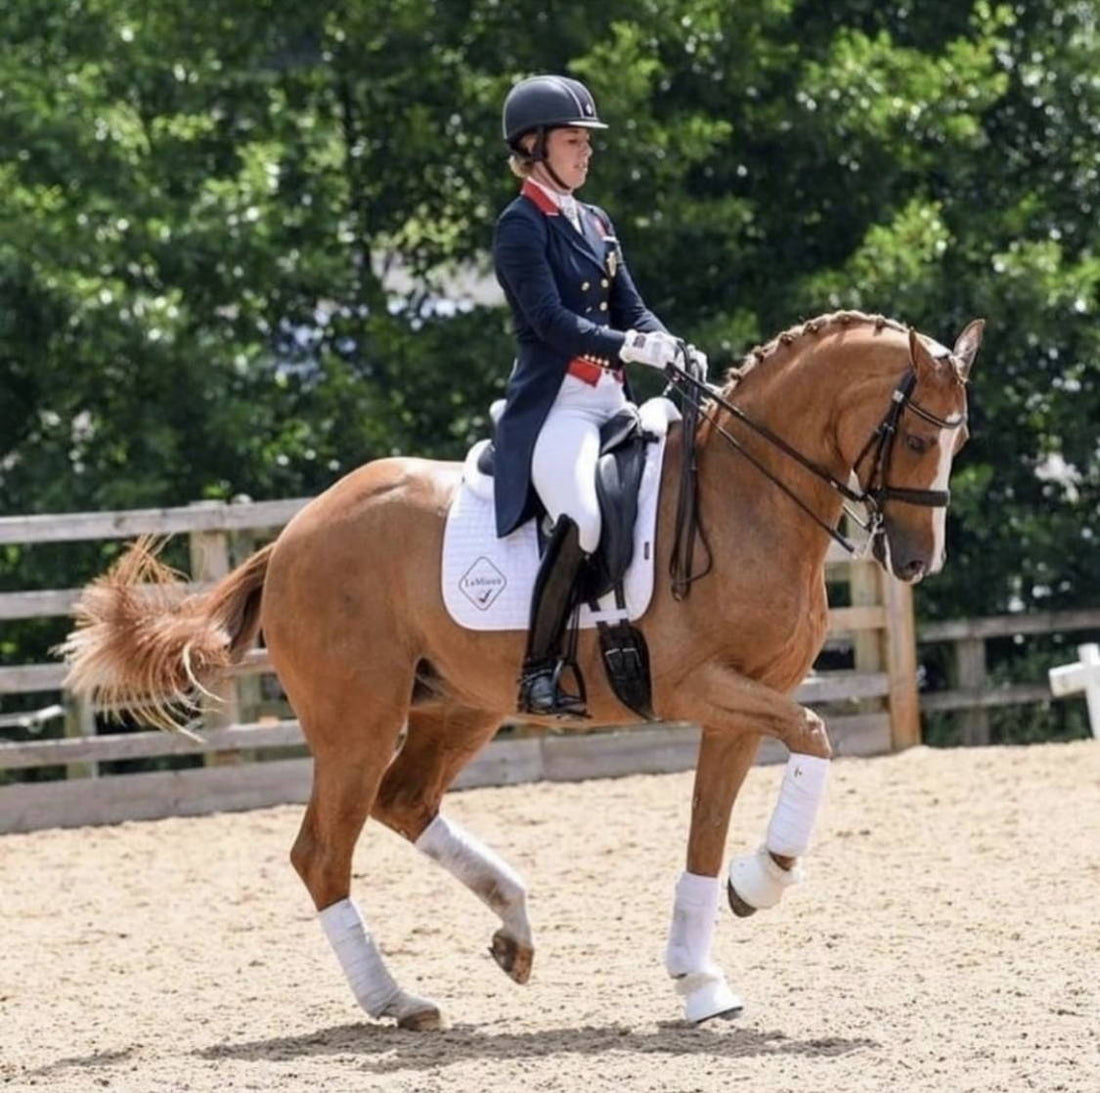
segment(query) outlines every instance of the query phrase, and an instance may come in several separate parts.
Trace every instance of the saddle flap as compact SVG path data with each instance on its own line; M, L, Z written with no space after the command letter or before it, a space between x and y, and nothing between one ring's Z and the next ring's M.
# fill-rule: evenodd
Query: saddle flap
M590 598L597 598L605 594L623 578L633 558L634 548L634 528L638 510L638 492L645 466L649 439L638 427L627 441L601 457L597 465L596 490L602 517L602 531L599 548L592 561L592 580L595 587Z

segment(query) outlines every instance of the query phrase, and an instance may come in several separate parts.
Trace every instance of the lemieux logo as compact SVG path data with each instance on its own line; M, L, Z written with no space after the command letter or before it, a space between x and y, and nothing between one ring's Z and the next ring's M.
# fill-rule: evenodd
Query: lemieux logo
M487 610L503 591L507 584L506 578L488 558L481 555L458 581L459 588L475 607L482 611Z

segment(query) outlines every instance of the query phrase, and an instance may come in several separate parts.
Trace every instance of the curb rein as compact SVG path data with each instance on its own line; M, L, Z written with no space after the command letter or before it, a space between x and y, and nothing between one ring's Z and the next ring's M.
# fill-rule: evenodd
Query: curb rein
M834 477L827 469L809 459L768 428L756 422L699 376L703 373L689 347L683 345L682 352L686 367L673 364L666 368L670 388L675 387L683 398L683 434L685 438L674 540L670 563L673 597L678 600L686 598L691 584L711 570L712 558L698 521L697 496L697 425L700 414L740 453L799 507L840 546L855 558L863 557L883 530L885 504L891 500L918 506L948 508L950 490L926 490L891 487L886 482L900 418L907 409L942 430L954 430L966 424L967 416L947 420L932 414L912 399L917 377L912 361L893 393L886 414L869 437L851 469L859 483L859 471L868 455L873 453L868 486L854 490ZM866 506L866 521L846 504L843 511L868 534L862 548L820 517L798 495L732 436L702 404L699 394L709 399L840 494L845 501ZM697 575L692 573L693 545L697 533L707 551L707 567Z

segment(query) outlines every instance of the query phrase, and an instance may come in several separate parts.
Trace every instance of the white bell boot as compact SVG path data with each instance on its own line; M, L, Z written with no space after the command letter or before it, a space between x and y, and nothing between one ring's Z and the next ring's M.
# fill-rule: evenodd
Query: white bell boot
M753 911L768 909L778 904L785 890L804 879L804 871L799 863L789 870L785 870L774 861L766 845L762 845L755 853L731 860L729 871L729 885L735 898L748 906L748 911L739 911L735 902L731 899L735 912L744 917Z

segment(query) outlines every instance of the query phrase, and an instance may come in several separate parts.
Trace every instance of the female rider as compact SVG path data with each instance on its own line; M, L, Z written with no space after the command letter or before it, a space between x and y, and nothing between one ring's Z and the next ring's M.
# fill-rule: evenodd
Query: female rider
M561 688L565 626L574 604L573 587L583 563L598 545L601 528L595 484L600 425L625 405L623 363L636 362L663 369L677 358L678 343L644 303L629 274L609 218L600 208L579 203L572 194L585 182L591 155L590 130L604 129L591 94L578 80L546 74L521 81L508 93L503 110L503 130L513 172L524 180L520 194L503 210L496 227L493 250L495 271L513 315L517 352L496 432L495 508L497 536L505 536L536 513L538 500L554 522L534 585L527 647L520 680L518 707L524 713L584 716L584 702Z

